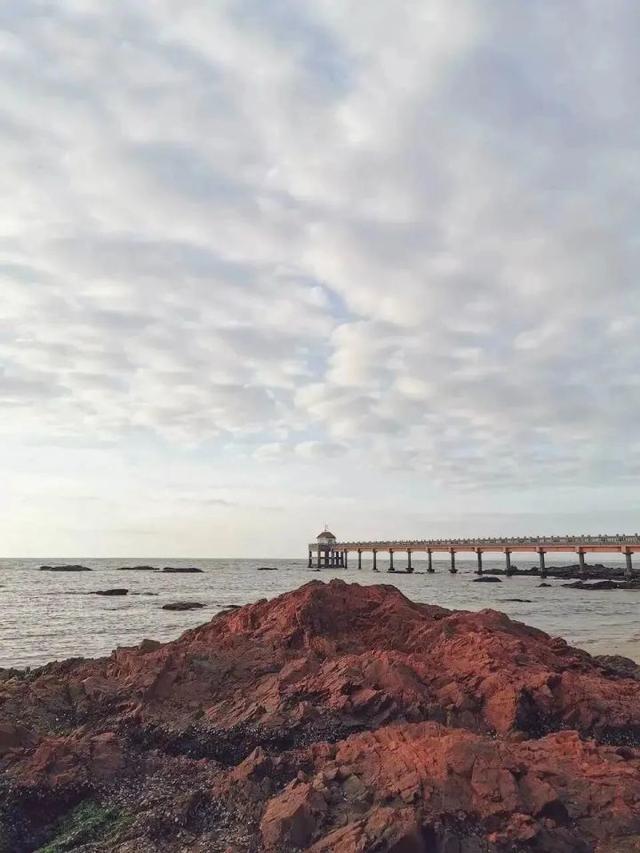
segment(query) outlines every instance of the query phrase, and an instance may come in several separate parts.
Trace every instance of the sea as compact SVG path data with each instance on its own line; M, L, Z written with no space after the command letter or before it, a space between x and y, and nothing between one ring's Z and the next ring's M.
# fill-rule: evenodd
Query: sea
M311 581L329 581L333 576L364 585L392 584L414 601L473 611L494 608L595 654L623 654L640 662L639 590L585 591L563 588L565 581L549 579L550 588L539 588L539 577L501 577L501 583L474 583L475 559L457 555L458 574L450 575L448 559L434 557L435 574L426 573L426 563L413 556L414 574L389 574L380 554L377 574L364 557L361 571L353 563L347 568L308 569L307 559L101 559L81 558L0 559L0 668L28 668L71 657L103 657L118 647L136 645L146 638L167 641L204 622L229 605L240 605L279 595ZM144 571L119 571L120 566L147 565L161 569L166 566L197 566L203 573L178 574ZM72 573L40 571L40 566L66 564L82 564L93 571ZM192 600L204 604L203 609L188 611L162 610L163 604ZM128 588L128 596L104 597L91 593L115 587ZM503 568L505 558L485 556L484 569ZM537 564L518 555L517 566L523 568ZM396 570L404 567L403 554L395 554ZM563 564L562 554L547 561L549 566ZM615 557L605 561L608 566L622 565Z

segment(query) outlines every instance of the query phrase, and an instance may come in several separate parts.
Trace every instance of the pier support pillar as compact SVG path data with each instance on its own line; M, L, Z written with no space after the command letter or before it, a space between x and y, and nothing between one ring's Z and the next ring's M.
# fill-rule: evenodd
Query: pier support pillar
M392 573L395 572L394 563L394 553L392 549L390 549L389 552L389 565L388 572Z
M512 576L511 557L511 552L509 549L505 549L506 572L507 576Z
M477 568L476 572L478 575L482 575L483 573L482 556L482 552L479 548L476 553L477 553Z
M457 570L455 562L455 550L451 548L450 555L450 573L453 574L457 573Z
M362 568L362 553L361 549L358 549L358 570L361 570Z
M625 568L625 580L630 580L633 578L632 551L626 551L625 554L626 565Z
M582 549L578 549L578 554L580 570L580 577L585 578L587 573L586 571L585 558L585 554Z
M373 566L372 571L377 572L378 571L377 566L377 552L374 548L373 551Z
M312 568L313 563L312 556L312 552L313 551L309 550L308 555L308 568Z
M343 565L345 569L348 568L348 551L345 549L343 553L344 555Z
M547 578L547 574L545 560L545 553L542 549L538 551L539 561L539 574L542 579Z
M432 552L429 548L427 551L427 557L428 563L427 572L430 573L434 573L434 571L432 559Z
M317 568L319 569L321 565L321 552L319 547L318 546L317 555L317 559L316 564L317 562Z
M408 574L413 572L412 561L412 554L411 550L408 550L407 553L407 570Z

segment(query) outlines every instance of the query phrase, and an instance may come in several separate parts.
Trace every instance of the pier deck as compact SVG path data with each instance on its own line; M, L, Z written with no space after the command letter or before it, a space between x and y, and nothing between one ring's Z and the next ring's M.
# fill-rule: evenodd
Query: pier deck
M477 558L477 573L482 574L482 559L484 552L504 553L507 573L511 571L511 553L537 553L539 561L539 575L546 578L545 554L550 553L576 553L581 571L586 576L585 554L590 553L622 553L626 558L625 576L630 579L633 575L632 554L640 552L640 534L601 535L456 539L357 541L338 541L329 531L324 531L315 542L308 545L309 567L313 567L314 559L317 566L336 566L347 567L349 554L356 554L358 568L362 568L362 553L372 553L373 569L377 571L377 553L384 552L389 554L389 572L395 571L394 554L403 553L408 557L405 571L412 572L412 554L425 553L427 557L428 572L433 572L432 554L447 552L450 556L450 573L456 573L456 553L474 553Z

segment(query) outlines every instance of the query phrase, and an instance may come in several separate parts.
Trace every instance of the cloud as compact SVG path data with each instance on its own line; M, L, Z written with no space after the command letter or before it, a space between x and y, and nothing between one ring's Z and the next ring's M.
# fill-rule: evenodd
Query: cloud
M638 56L634 40L640 13L632 1L518 4L490 7L476 0L403 0L393 6L322 0L304 9L292 0L159 3L115 6L91 0L64 0L52 5L27 0L0 12L0 153L2 157L0 229L0 430L7 445L106 442L126 454L133 437L163 445L166 460L198 446L212 458L231 453L237 470L258 463L283 465L280 489L299 465L322 464L339 455L345 476L352 476L373 458L390 472L425 472L444 489L500 489L534 485L549 476L590 489L603 480L622 483L640 462L634 430L640 411L637 389L640 358L637 218Z

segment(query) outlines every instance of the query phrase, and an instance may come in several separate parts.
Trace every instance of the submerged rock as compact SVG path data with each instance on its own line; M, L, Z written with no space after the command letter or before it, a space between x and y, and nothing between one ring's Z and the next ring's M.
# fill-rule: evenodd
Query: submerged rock
M161 572L168 573L201 573L204 571L197 567L164 567Z
M117 571L146 571L157 572L160 570L155 567L144 565L138 566L127 566L119 567Z
M61 572L74 572L93 571L88 567L77 564L69 564L67 565L60 565L56 566L44 565L40 567L40 571Z
M619 589L621 585L611 580L602 580L590 582L579 581L569 584L562 584L563 588L586 590L612 590Z
M92 594L103 596L125 596L128 594L129 590L125 588L115 588L111 589L94 591Z
M203 608L205 605L199 602L195 602L181 601L182 602L169 603L162 606L162 610L183 611L199 609Z
M222 613L170 643L143 642L140 646L117 649L109 658L52 663L20 678L0 679L0 822L8 851L36 850L57 843L60 826L76 825L75 811L85 802L88 814L100 813L105 827L81 843L99 853L114 850L232 850L236 853L404 851L461 851L475 853L623 851L640 824L640 683L630 662L597 658L493 610L462 612L410 601L392 586L361 586L336 580L326 584L315 581L285 595Z
M481 576L474 578L472 582L477 583L500 583L501 579L497 577L489 575L481 575Z
M615 567L608 567L600 563L592 564L585 563L584 572L580 564L568 564L555 566L549 565L545 568L548 577L568 580L573 578L584 579L585 576L593 580L623 578L625 569L621 566ZM539 565L521 569L513 564L510 570L485 568L485 574L496 575L529 576L536 576L540 574Z
M257 567L257 571L278 571L277 567L261 566L262 567Z

